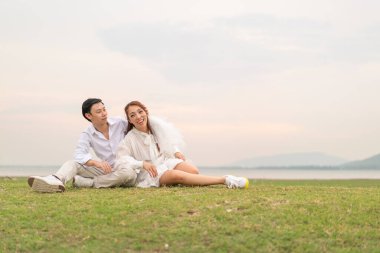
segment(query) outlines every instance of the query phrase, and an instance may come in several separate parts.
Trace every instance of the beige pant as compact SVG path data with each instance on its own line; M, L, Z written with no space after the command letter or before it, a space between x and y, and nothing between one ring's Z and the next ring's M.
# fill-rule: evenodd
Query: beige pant
M137 176L136 172L132 169L121 168L112 172L106 175L103 170L95 167L84 166L72 160L70 160L63 164L60 168L54 175L61 179L64 184L72 179L75 175L79 175L83 177L90 178L94 179L94 188L103 188L121 186L134 186Z

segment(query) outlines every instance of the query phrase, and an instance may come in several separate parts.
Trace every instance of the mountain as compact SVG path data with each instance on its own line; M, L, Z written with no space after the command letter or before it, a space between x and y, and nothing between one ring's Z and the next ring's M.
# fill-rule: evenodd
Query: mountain
M248 159L237 161L230 165L236 166L249 167L277 167L300 166L335 166L343 164L347 164L348 161L342 158L337 157L317 152L313 152L309 153L298 153L282 154L270 156L265 156Z
M349 162L341 165L340 168L345 169L380 169L380 154L376 154L378 155L375 155L366 159Z

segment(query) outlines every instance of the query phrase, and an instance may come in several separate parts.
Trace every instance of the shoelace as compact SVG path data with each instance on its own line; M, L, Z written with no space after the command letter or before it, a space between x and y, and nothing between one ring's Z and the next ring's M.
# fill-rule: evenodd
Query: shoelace
M238 179L233 177L230 177L229 184L228 183L228 188L238 188Z

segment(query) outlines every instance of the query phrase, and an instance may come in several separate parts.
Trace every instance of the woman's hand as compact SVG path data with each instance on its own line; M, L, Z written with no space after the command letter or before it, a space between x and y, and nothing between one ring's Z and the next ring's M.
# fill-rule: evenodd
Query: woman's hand
M157 167L153 164L149 162L143 161L143 168L149 173L151 177L156 177L158 174L156 168Z
M186 160L185 156L180 152L177 152L174 154L175 158L180 159L182 159L184 162Z

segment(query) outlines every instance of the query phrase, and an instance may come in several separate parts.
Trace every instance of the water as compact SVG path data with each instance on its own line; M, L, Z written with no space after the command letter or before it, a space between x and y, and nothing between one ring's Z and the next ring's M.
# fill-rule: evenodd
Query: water
M4 176L15 177L22 177L36 175L41 176L50 175L57 171L59 168L59 166L0 166L0 177L6 177Z
M229 175L243 176L248 178L257 179L380 179L380 170L342 170L334 169L330 170L306 169L260 169L238 168L208 167L200 167L201 174L214 176ZM58 170L59 166L0 166L0 177L25 177L35 175L43 176L52 174Z
M220 175L225 175L230 174L238 176L242 176L253 179L380 179L380 170L345 170L333 169L329 170L323 169L317 170L319 169L270 169L234 168L201 168L201 172L202 174L215 176Z

